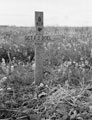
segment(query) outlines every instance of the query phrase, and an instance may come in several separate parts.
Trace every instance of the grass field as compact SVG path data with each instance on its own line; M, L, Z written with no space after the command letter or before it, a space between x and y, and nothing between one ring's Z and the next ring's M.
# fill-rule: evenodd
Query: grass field
M34 46L33 41L25 41L25 36L30 35L35 35L35 27L30 27L0 26L0 43L1 41L0 48L0 119L5 120L91 120L92 118L92 28L90 27L46 27L44 29L44 35L50 35L53 39L49 42L44 42L43 71L43 80L39 86L35 85L34 78L34 66L35 62L34 57L35 56L34 51ZM54 37L57 35L58 37L56 41ZM33 59L29 60L29 55ZM2 60L2 55L3 57L6 60Z

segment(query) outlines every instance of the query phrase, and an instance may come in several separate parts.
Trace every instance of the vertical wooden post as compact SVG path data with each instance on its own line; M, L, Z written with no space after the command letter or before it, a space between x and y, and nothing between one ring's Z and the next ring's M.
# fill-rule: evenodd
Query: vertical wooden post
M42 40L43 32L43 12L35 12L35 21L36 33L35 48L35 62L36 64L34 76L36 85L39 85L43 80L43 64L42 66L43 62L43 57L42 59L43 54L42 56L43 50L43 44Z

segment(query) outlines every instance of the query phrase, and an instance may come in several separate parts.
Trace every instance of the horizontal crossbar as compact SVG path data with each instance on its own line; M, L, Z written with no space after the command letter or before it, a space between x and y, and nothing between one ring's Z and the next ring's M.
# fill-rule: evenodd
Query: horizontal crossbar
M42 36L38 35L27 35L29 36L25 36L25 41L31 42L32 41L33 42L37 40L38 41L47 42L51 42L58 41L58 42L62 40L63 39L62 35L52 35L50 36L46 35Z

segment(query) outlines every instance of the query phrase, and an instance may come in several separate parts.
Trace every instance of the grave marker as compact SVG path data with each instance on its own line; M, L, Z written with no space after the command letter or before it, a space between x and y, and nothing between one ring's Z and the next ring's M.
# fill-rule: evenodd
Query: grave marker
M36 35L33 35L25 36L25 41L34 41L35 45L35 62L36 66L35 64L36 67L35 68L34 77L36 85L39 85L43 80L43 57L44 51L43 53L44 49L43 43L47 41L50 41L48 42L53 41L54 41L54 38L56 42L56 36L55 38L51 37L53 38L50 37L52 36L44 35L44 31L43 18L43 12L40 12L36 11L35 14L35 23L36 31Z
M36 30L35 45L35 61L36 67L35 68L34 77L36 85L39 85L43 80L43 57L42 59L43 45L42 39L43 33L43 12L35 12L35 24Z

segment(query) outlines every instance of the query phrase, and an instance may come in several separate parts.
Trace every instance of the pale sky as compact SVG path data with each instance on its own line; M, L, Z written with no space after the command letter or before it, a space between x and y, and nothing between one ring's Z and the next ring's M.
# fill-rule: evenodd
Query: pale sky
M34 14L35 11L43 11L44 13L44 26L79 26L92 26L92 0L0 0L0 25L8 25L25 26L33 26L35 25L34 18L35 15Z

